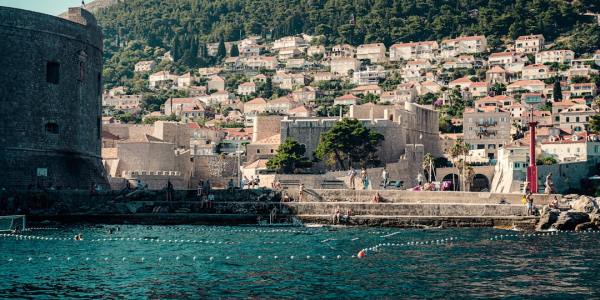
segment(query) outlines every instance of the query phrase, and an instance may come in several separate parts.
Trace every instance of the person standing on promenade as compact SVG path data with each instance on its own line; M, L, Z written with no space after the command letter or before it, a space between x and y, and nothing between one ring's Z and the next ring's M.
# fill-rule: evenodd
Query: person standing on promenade
M172 201L173 199L173 189L174 191L173 185L170 180L171 179L168 179L166 189L166 201Z
M303 183L301 183L299 187L299 202L303 202L305 193L305 188Z
M418 186L421 187L423 183L423 179L424 179L423 175L419 172L417 176L417 178Z
M527 212L529 216L534 215L534 211L533 206L534 208L533 198L531 192L529 192L526 197L527 203Z
M241 181L240 186L241 189L245 189L248 182L248 180L246 176L245 175Z
M381 178L382 176L383 185L383 189L386 189L387 186L389 181L389 174L385 166L382 171Z
M369 182L368 178L368 174L365 168L363 168L360 174L363 186L363 189L366 190L368 189Z
M198 184L197 191L197 196L201 198L203 195L203 188L204 184L202 180L200 180Z
M355 178L357 174L356 170L355 170L352 166L348 172L350 187L353 190L355 190Z

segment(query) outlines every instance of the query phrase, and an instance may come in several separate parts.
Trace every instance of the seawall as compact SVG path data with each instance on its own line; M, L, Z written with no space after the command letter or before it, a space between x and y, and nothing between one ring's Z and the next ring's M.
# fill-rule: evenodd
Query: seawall
M222 225L257 224L259 220L269 220L274 212L274 220L278 222L289 222L294 218L307 223L330 224L336 222L333 216L337 210L342 216L350 212L350 218L341 221L346 225L356 225L410 227L431 226L454 227L487 226L520 226L531 228L537 219L527 215L525 206L520 201L520 195L505 194L448 192L368 191L332 190L308 190L304 202L282 202L282 192L263 189L253 190L212 190L216 200L208 205L198 197L195 191L174 191L172 201L166 201L166 191L144 191L124 193L114 191L96 194L84 191L0 192L0 214L26 214L29 221L36 222L47 220L68 223L122 223L145 224L218 224ZM545 204L548 196L536 195L536 204ZM375 193L381 193L381 203L372 203ZM292 198L298 199L293 191L288 191Z

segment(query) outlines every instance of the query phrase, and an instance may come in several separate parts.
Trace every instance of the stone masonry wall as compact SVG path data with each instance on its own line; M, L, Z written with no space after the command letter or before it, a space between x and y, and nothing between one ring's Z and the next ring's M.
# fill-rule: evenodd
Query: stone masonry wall
M106 184L101 164L100 152L102 72L102 34L92 15L82 9L72 9L67 16L69 20L23 10L0 7L0 62L3 70L0 74L0 102L3 108L0 112L2 123L0 127L0 167L3 171L3 177L0 181L0 186L13 187L26 187L43 181L48 185L89 189L91 182Z

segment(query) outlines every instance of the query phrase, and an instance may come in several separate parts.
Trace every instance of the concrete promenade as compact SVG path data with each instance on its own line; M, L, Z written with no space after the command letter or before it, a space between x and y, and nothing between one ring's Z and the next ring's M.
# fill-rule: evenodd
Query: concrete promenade
M282 202L282 192L263 189L250 190L213 190L215 200L209 207L197 197L196 191L174 191L173 200L167 203L165 191L144 191L125 194L114 191L93 195L86 191L63 191L0 193L0 209L4 214L25 213L31 221L47 220L64 222L166 224L257 224L259 220L269 220L274 212L276 222L291 222L294 218L306 223L332 224L337 210L342 216L351 211L350 218L341 223L351 225L410 227L422 227L427 226L442 227L506 226L532 227L538 218L527 216L520 194L504 194L453 192L419 192L392 190L368 191L338 190L307 190L304 201L298 202L297 191L285 191L296 201ZM535 195L535 204L543 205L549 202L548 195ZM382 197L379 204L372 201L377 192Z

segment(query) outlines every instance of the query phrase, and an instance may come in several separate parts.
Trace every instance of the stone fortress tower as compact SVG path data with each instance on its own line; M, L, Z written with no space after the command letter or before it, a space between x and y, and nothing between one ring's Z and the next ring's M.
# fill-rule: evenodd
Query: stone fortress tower
M64 18L0 6L0 60L2 68L0 75L0 171L0 188L24 189L35 185L47 187L89 189L92 183L107 184L100 157L101 145L102 43L102 34L92 14L81 8L70 8Z

